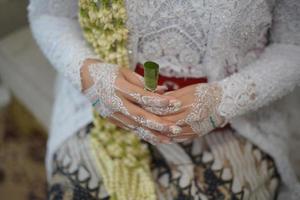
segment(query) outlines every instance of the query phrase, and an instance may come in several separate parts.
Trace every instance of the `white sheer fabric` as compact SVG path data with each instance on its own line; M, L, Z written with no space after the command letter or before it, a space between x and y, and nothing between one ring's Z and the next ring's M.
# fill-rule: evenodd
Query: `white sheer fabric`
M147 60L157 61L162 67L162 74L171 76L208 77L210 81L219 81L224 90L223 100L219 110L227 119L233 119L232 124L241 134L257 144L275 158L284 183L280 197L290 199L300 199L300 187L294 171L289 159L289 142L292 136L288 131L286 120L282 114L287 112L287 105L283 111L279 109L283 103L272 104L251 114L249 112L266 105L291 91L300 81L300 0L294 0L155 0L125 0L129 17L127 24L130 32L130 48L133 64ZM52 129L48 146L48 159L63 141L91 120L90 103L77 91L81 89L80 78L80 68L84 59L97 57L88 46L82 36L80 28L76 18L78 0L31 0L29 7L29 17L33 33L40 47L56 69L70 81L77 90L73 89L65 80L58 84L59 90L53 117Z
M77 0L31 0L28 9L32 31L39 45L46 56L55 68L62 74L69 79L77 89L81 89L80 69L84 60L87 58L97 58L96 54L87 45L81 33L81 29L76 18L77 14Z

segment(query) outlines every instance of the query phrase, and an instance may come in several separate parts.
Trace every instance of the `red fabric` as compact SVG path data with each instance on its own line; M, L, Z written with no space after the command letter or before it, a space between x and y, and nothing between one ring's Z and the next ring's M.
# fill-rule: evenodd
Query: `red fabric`
M169 77L161 75L159 75L158 85L164 85L168 87L168 91L170 91L185 87L189 85L200 83L207 83L207 79L206 77L196 78L183 78ZM137 64L135 71L137 73L143 76L144 74L144 72L143 65L139 64Z

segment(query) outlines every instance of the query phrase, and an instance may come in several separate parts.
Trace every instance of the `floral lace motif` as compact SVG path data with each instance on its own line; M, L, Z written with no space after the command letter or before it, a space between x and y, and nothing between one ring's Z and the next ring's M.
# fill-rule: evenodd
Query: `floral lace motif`
M201 136L202 136L208 133L219 126L223 121L218 114L216 107L219 105L220 101L221 88L217 85L207 84L199 84L196 89L195 98L195 102L192 104L191 111L183 121L179 121L178 124L185 122L190 125L194 132Z
M122 100L116 95L115 88L115 80L116 80L119 68L117 65L101 63L102 64L96 63L98 64L91 64L89 67L89 72L93 80L94 84L86 93L87 97L91 100L97 112L99 112L103 117L107 117L111 116L114 112L120 112L124 114L129 115L128 111L123 104Z
M266 42L265 35L271 24L270 9L274 4L273 2L244 0L240 1L236 0L207 1L205 0L178 0L174 1L168 0L127 0L128 20L127 24L130 33L129 46L132 52L133 60L142 63L147 60L153 60L158 62L161 66L160 72L164 75L181 77L185 76L192 77L202 77L207 75L207 70L214 70L207 64L212 56L214 60L221 59L212 67L217 68L217 63L222 65L228 73L236 72L237 66L244 65L256 58L256 54L264 47ZM227 58L226 62L220 61L225 57ZM215 54L220 54L215 58Z
M193 5L191 1L164 1L160 0L156 1L128 1L127 2L128 16L129 14L128 26L133 40L137 41L131 41L132 45L137 42L137 45L132 47L133 52L137 54L137 60L141 62L148 60L158 61L162 67L160 73L177 76L195 74L198 76L204 76L203 68L201 65L205 52L207 40L206 35L208 31L208 27L204 27L202 22L208 19L209 15L204 13L200 14Z
M250 111L254 111L284 96L292 91L300 81L300 72L299 68L300 58L300 48L294 45L278 44L273 44L268 47L260 58L260 60L242 71L224 79L218 83L221 87L223 91L221 102L218 109L219 114L229 120L244 114Z
M218 110L219 114L227 119L230 119L236 116L243 110L247 110L251 108L256 99L256 85L254 81L248 76L246 76L242 74L235 74L231 77L223 80L220 84L221 87L223 92L221 102L218 108Z

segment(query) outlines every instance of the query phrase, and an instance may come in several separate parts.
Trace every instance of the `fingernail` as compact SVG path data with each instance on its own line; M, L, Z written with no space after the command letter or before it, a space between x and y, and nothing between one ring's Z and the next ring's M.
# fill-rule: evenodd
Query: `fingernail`
M175 136L179 135L182 131L182 128L178 126L170 126L170 132Z
M188 141L188 139L174 139L174 142L178 143L182 143Z
M163 107L168 106L169 102L169 100L165 98L161 98L150 96L144 96L141 98L142 104L150 106L154 106Z
M176 108L180 108L182 104L181 101L173 99L169 101L169 105L175 107Z
M160 141L162 142L160 143L167 144L172 144L171 140L169 139L165 139Z

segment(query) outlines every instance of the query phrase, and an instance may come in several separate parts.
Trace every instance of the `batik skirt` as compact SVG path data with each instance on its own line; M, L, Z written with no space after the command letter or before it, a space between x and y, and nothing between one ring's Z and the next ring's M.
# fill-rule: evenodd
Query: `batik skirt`
M280 184L280 178L277 172L275 164L272 158L252 143L238 135L231 127L225 129L213 132L203 137L199 138L183 143L166 145L166 144L154 146L147 144L151 157L151 172L155 183L156 195L159 200L214 200L229 199L233 200L237 199L246 200L250 199L265 200L276 199L277 192ZM53 157L52 164L53 169L52 177L49 183L49 188L48 197L55 200L66 199L79 199L83 200L92 199L107 200L111 199L103 183L100 171L97 167L96 163L97 159L92 152L91 137L90 130L93 125L91 124L78 132L62 144ZM183 162L171 163L172 157L185 158Z

